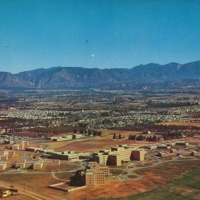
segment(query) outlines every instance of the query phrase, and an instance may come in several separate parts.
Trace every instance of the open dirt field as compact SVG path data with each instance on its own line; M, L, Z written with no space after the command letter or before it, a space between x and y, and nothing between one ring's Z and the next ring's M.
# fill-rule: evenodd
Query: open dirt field
M39 136L40 136L44 135L40 133L36 133L27 131L23 131L21 132L17 132L11 133L8 135L19 136L23 136L21 137L25 136L29 136L31 138L35 138Z
M3 186L9 188L10 184L14 185L15 188L19 190L19 193L30 195L34 195L47 200L58 200L67 199L66 197L66 193L64 192L59 192L55 190L48 188L48 185L57 183L60 181L55 179L54 179L51 174L7 174L5 175L0 175L0 186ZM65 172L62 177L60 174L60 177L64 179L68 179L71 175L71 173L70 172L68 176ZM29 200L29 196L28 198L25 200Z
M135 194L142 193L146 191L149 191L159 187L171 181L176 178L178 178L187 172L197 168L199 166L200 162L200 161L189 161L190 163L189 164L187 160L183 162L176 162L166 163L162 165L152 168L145 169L136 171L136 173L140 173L143 177L142 179L138 181L130 180L122 181L124 180L114 179L109 179L106 183L106 184L102 186L98 186L93 188L89 188L83 189L78 192L72 192L68 194L71 200L81 200L88 199L86 200L99 199L105 199L108 197L112 198L125 197ZM168 173L165 172L167 171Z
M113 146L121 144L129 144L139 146L141 146L145 144L148 144L148 142L144 142L129 140L127 139L130 134L139 134L138 132L128 131L123 131L105 130L107 131L103 131L103 136L99 137L91 137L83 139L79 139L75 140L60 142L53 142L43 143L49 145L51 149L60 150L74 150L80 152L80 151L89 152L94 151L98 151L101 149L110 149L111 146ZM113 139L113 134L116 133L117 137L120 133L123 138L121 139Z
M108 197L113 198L130 196L131 195L145 192L159 187L175 179L177 179L185 173L198 168L200 164L200 161L183 161L181 162L175 162L165 163L160 165L156 167L138 170L134 172L142 175L143 177L141 180L135 181L133 179L127 180L121 180L117 178L108 178L105 185L82 189L74 192L68 193L61 191L51 189L47 187L50 184L61 182L53 178L51 174L42 174L44 175L36 174L20 174L0 175L0 179L4 186L6 181L7 185L11 184L15 186L15 188L19 188L19 192L23 192L25 186L25 191L36 195L37 194L46 199L57 200L81 200L88 199L86 200L99 199L105 199ZM64 173L65 174L59 174L58 177L63 179L67 179L72 175Z
M75 192L68 193L61 191L51 189L47 187L48 185L60 182L60 181L53 178L51 174L0 174L0 182L6 182L8 185L11 184L18 188L23 192L25 187L27 192L30 194L38 194L46 199L57 200L85 200L100 199L124 197L152 190L161 186L169 182L191 170L196 169L200 166L200 161L194 161L190 160L192 161L173 162L162 164L156 167L138 170L134 172L142 175L144 177L140 180L136 181L133 179L125 180L121 180L117 178L108 178L105 185L82 189ZM109 132L104 132L102 137L92 137L78 140L74 140L63 142L47 142L46 144L50 145L50 148L58 150L74 150L80 152L89 152L98 151L101 149L110 149L111 146L122 144L130 144L138 146L142 146L145 144L149 144L149 142L142 142L129 140L127 139L129 134L136 134L132 132L114 131L107 131ZM65 173L63 174L56 174L56 178L57 177L61 179L68 180L72 174ZM125 137L122 139L118 139L112 140L113 133L120 134ZM26 199L26 196L21 195L21 200ZM66 168L64 164L60 167ZM14 200L14 197L9 197L9 198ZM48 168L44 170L53 170ZM28 197L27 200L32 199ZM16 196L16 200L19 196ZM25 195L27 193L22 193Z
M131 140L123 139L120 140L116 139L117 140L103 138L99 137L100 138L91 138L80 141L76 141L69 143L64 146L56 148L58 149L56 150L74 150L79 152L82 151L87 152L98 151L101 149L110 149L111 146L113 146L121 144L129 144L139 146L143 145L140 143L142 142L136 142Z
M200 122L161 122L163 123L158 123L158 125L169 125L184 126L195 126L200 127Z
M35 198L33 197L21 194L17 195L15 195L7 197L6 200L35 200Z

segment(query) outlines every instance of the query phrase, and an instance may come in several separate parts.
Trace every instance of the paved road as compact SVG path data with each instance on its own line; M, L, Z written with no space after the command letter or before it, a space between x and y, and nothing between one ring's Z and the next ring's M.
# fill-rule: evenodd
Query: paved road
M59 179L61 178L56 177L55 172L52 171L51 173L53 178L57 179L58 180L66 182L70 180Z

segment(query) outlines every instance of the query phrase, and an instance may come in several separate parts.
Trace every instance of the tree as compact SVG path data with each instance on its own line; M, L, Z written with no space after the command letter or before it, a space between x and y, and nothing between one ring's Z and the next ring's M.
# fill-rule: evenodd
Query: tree
M84 133L84 130L82 129L80 129L79 133L82 134Z
M77 129L75 128L74 127L73 133L76 134L77 133Z
M153 141L157 141L157 138L155 134L152 139Z
M132 140L136 140L136 135L132 135L131 138Z
M102 131L98 131L98 136L102 136Z
M97 131L95 130L93 130L93 136L97 136Z

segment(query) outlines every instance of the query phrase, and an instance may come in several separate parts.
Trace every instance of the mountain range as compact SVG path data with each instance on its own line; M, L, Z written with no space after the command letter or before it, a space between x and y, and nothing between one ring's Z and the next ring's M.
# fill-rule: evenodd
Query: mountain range
M185 64L171 63L165 65L161 65L152 63L144 65L137 66L130 69L120 68L110 69L106 69L73 67L54 67L47 69L38 69L27 71L21 72L17 74L13 74L8 72L0 72L0 88L4 89L11 88L22 88L26 89L30 88L51 89L105 89L112 90L123 89L127 90L134 89L144 89L142 90L161 88L171 88L200 87L200 61L196 61Z

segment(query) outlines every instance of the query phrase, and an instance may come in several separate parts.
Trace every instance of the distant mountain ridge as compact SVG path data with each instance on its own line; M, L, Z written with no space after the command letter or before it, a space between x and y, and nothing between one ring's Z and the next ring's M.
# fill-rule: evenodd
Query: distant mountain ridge
M200 61L185 64L171 63L165 65L161 65L152 63L145 65L141 65L134 67L130 69L100 69L96 68L88 69L90 68L72 67L54 67L47 69L42 69L44 68L21 72L17 74L12 74L8 72L0 72L0 87L4 89L13 87L24 88L56 89L89 89L93 88L98 89L140 89L163 88L167 88L196 87L200 87Z

